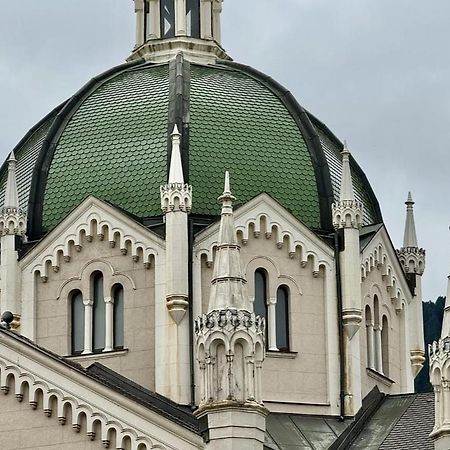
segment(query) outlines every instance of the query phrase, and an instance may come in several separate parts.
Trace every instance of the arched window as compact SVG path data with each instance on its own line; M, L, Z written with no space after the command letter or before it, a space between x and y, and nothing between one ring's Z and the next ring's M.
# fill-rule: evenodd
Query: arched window
M123 303L124 295L123 288L120 284L113 287L114 311L113 318L114 340L114 345L113 343L115 349L123 349L124 345L124 301Z
M84 306L83 302L82 293L78 290L72 292L69 297L71 306L71 350L72 354L81 354L84 349L84 325L85 321Z
M276 343L278 350L283 351L289 351L289 292L287 286L280 286L277 291L276 316Z
M200 2L197 0L186 0L186 27L187 35L192 37L199 38L200 36Z
M255 314L265 318L267 317L267 285L266 274L264 270L258 269L255 273L255 291L254 310Z
M93 299L93 351L100 351L104 349L105 345L106 321L106 312L103 287L103 276L101 272L96 272L91 276Z
M376 294L374 297L374 356L374 360L375 370L382 374L383 369L382 364L382 355L381 332L380 313L379 304L379 300Z
M382 369L384 375L389 376L389 330L387 317L383 314L382 323L381 335L382 357Z
M175 36L175 13L174 0L161 0L160 3L161 33L161 38L170 38Z

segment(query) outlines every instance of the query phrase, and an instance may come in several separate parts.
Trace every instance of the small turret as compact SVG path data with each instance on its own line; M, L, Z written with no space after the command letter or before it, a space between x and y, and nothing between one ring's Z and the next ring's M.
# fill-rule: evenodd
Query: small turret
M18 253L16 247L17 235L21 238L25 237L27 220L25 212L20 208L18 196L16 176L16 160L13 152L11 154L8 160L8 174L6 186L4 204L0 211L0 222L1 266L0 270L1 278L0 285L1 291L1 311L11 311L14 315L15 320L12 324L13 328L18 328L20 324L21 306L21 302L19 296L19 285L20 281L18 263Z
M424 337L423 330L422 293L422 277L425 267L425 249L419 248L418 243L414 218L414 211L413 207L415 203L412 198L411 192L409 192L405 203L406 207L406 216L403 245L397 252L398 257L402 265L407 281L414 296L408 312L408 320L410 324L410 359L414 378L419 373L423 366L425 359Z
M218 59L230 59L221 46L221 23L220 19L223 0L134 0L136 19L136 45L129 60L144 58L150 61L161 62L170 60L180 51L184 52L187 58L196 61L213 63Z
M228 171L225 177L225 189L219 200L222 204L222 210L219 237L219 243L215 258L208 312L195 321L197 357L201 374L201 395L199 408L195 414L202 420L206 420L209 437L208 449L247 449L262 450L264 442L265 418L268 412L262 404L261 379L262 364L264 359L264 319L254 314L246 289L246 281L242 273L240 263L240 248L237 243L232 204L234 200L230 190Z
M430 379L435 395L435 424L432 432L430 436L434 441L436 450L442 450L450 448L450 378L448 369L450 360L450 276L449 274L447 292L440 340L428 346L430 365Z

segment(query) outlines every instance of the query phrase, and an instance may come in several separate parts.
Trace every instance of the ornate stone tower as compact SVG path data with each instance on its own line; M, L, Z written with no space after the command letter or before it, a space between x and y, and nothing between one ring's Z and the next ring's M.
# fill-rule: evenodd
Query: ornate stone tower
M195 323L196 345L201 374L201 392L200 405L196 415L203 420L207 435L208 449L262 450L264 439L266 410L262 404L261 391L261 373L264 356L264 319L254 314L246 289L246 281L243 276L240 265L240 257L234 225L232 203L234 199L230 191L229 176L227 171L223 195L219 199L222 203L221 221L219 235L219 243L216 254L209 302L208 313L197 319Z
M16 160L13 152L11 154L8 160L8 174L6 187L4 204L0 211L0 224L1 264L0 268L1 278L1 312L10 311L14 314L16 321L12 324L17 326L21 311L20 306L19 274L17 245L17 241L25 236L26 230L26 214L19 206L16 177Z
M425 267L425 250L418 247L413 208L414 202L409 191L406 203L406 218L403 245L397 252L399 258L414 296L412 304L410 305L411 311L410 317L411 323L410 359L413 370L413 376L415 377L421 369L425 360L423 347L424 343L422 309L422 277Z
M435 395L435 424L432 432L430 436L434 441L436 450L445 450L450 448L450 374L449 370L450 354L450 274L448 280L448 285L441 334L441 338L436 342L429 346L430 370L430 380L432 384Z
M340 244L339 260L341 275L340 279L342 296L342 318L344 329L344 384L345 388L344 397L344 408L346 416L354 416L362 405L361 393L360 352L360 346L357 333L362 319L361 303L360 258L359 229L362 225L363 213L363 204L355 199L350 164L350 154L345 143L342 153L343 168L341 185L340 200L332 205L333 219L333 224L338 233Z
M161 207L165 217L166 239L165 275L166 285L166 306L168 314L164 314L163 333L165 337L163 348L157 350L158 354L157 386L160 386L165 394L177 403L188 404L190 400L190 379L189 318L186 312L189 308L188 295L188 217L192 204L192 187L184 183L184 179L180 148L181 135L175 125L171 138L172 146L168 183L161 187ZM168 353L176 354L177 358L167 358Z
M133 60L142 57L150 61L163 61L171 58L181 51L192 60L214 61L216 58L229 59L221 45L221 38L220 17L222 10L222 0L134 0L136 16L136 45L129 60Z

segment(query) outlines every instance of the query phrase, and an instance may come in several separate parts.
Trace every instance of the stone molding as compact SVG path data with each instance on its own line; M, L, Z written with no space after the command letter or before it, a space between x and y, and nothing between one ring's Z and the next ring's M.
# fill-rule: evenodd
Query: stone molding
M304 268L309 267L316 278L319 274L320 266L333 267L333 250L328 246L306 226L293 216L278 203L266 194L261 194L233 212L238 237L244 246L248 243L249 235L253 228L253 238L258 239L263 235L265 239L274 241L278 249L286 251L292 260L296 257L297 249L300 249L300 265ZM214 259L214 252L218 244L219 221L206 229L196 237L194 248L197 257L206 256L208 265L212 266ZM262 219L265 220L266 229L262 230Z
M419 275L423 275L425 268L425 257L426 253L425 249L416 247L402 247L396 251L405 272L406 273L413 273Z
M355 200L342 200L332 204L333 225L335 229L344 228L353 228L360 229L362 225L363 219L363 212L364 210L362 202Z
M0 210L0 236L11 235L16 235L23 236L26 234L27 218L26 214L21 208L13 207L2 207Z
M117 241L123 255L130 255L134 262L141 260L146 268L150 268L152 259L157 257L164 252L165 244L163 240L141 225L133 221L111 206L91 196L84 201L34 248L19 262L21 268L40 275L42 281L47 281L49 275L48 270L51 266L54 272L58 272L62 262L69 263L75 252L81 252L84 245L91 243L94 239L103 240L108 240L111 247L115 247ZM95 226L97 230L95 237L94 232Z
M160 187L161 201L161 210L165 213L176 211L181 211L187 213L191 212L192 202L192 186L187 184L179 183L169 183Z

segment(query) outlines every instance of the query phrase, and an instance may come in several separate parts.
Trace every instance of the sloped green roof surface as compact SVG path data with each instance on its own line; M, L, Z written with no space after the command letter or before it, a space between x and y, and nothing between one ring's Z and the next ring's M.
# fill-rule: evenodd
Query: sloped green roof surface
M50 169L44 198L43 225L45 230L51 229L68 213L90 194L110 202L139 217L155 215L160 213L159 187L165 181L166 175L168 90L168 67L165 65L125 71L99 87L80 106L67 125L59 141Z
M221 193L225 169L231 171L233 191L239 203L244 203L262 192L268 193L296 216L312 227L319 227L320 216L316 182L310 155L305 142L293 118L287 109L273 93L253 78L238 71L206 67L193 66L191 76L190 173L190 181L193 186L195 211L202 214L218 214L216 196Z
M243 204L263 192L267 193L310 228L331 228L330 204L333 196L338 197L342 166L337 140L330 131L301 108L289 92L265 75L245 66L227 63L206 66L185 62L179 54L178 59L166 64L155 64L138 61L114 68L92 80L60 108L35 127L20 144L16 154L20 203L22 207L31 206L29 212L31 236L37 238L54 227L89 195L105 200L139 219L161 215L159 187L167 181L168 133L176 122L183 133L182 154L189 183L193 185L193 214L215 216L220 212L216 198L222 193L225 169L231 172L233 192L237 198L237 204ZM376 200L361 169L353 175L356 197L365 203L365 224L381 221ZM0 203L4 194L6 170L5 164L0 175Z
M44 140L54 119L55 114L50 114L35 130L30 131L29 135L19 147L15 150L15 157L17 161L16 172L17 187L20 207L26 209L28 205L33 170ZM7 177L7 170L4 170L1 176L0 187L0 205L4 205L4 199Z

